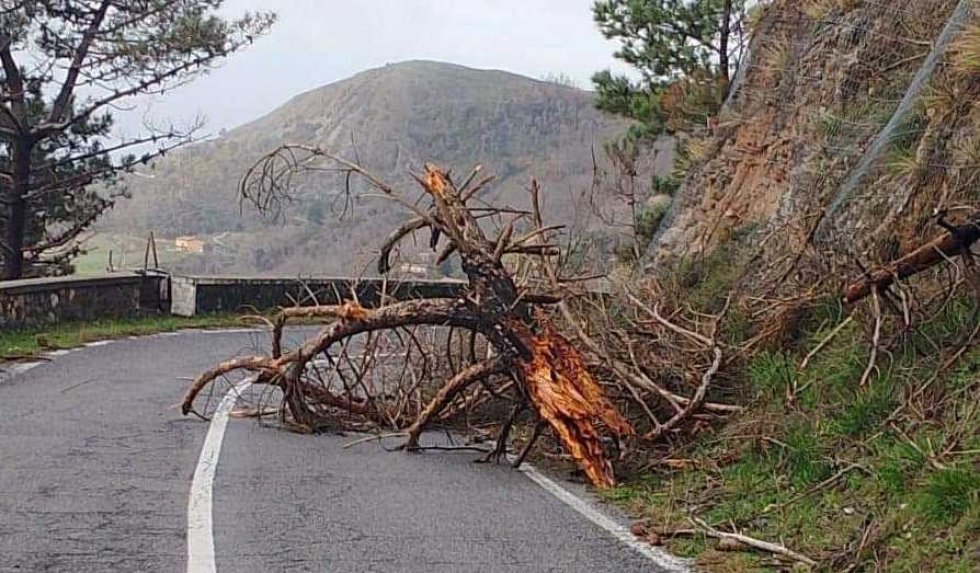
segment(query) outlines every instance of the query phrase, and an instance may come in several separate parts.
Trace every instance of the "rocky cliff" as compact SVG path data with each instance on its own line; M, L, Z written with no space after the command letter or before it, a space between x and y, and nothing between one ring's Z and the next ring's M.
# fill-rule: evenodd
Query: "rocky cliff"
M977 206L980 190L980 115L975 2L950 0L897 0L893 1L795 0L774 2L759 14L743 74L711 134L692 140L688 150L690 169L671 218L651 247L651 260L710 250L734 236L760 242L771 235L780 254L789 247L802 257L831 252L836 259L857 257L866 262L882 261L915 247L938 230L932 215L943 209L964 215L963 206Z

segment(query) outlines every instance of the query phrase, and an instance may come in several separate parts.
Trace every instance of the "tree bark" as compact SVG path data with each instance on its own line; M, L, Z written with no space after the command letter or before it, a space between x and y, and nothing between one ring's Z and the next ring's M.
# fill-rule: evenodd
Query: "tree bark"
M733 0L725 0L720 31L719 61L720 75L724 85L724 93L727 93L730 80L730 59L729 55L731 34L731 19L733 8Z
M13 164L12 175L13 181L5 198L5 217L3 233L3 247L4 251L2 275L3 280L14 280L23 277L25 220L27 203L26 196L29 185L31 146L23 141L16 141L13 146Z
M408 438L405 448L409 450L418 449L418 440L421 434L436 416L463 390L470 385L493 375L506 373L508 366L508 362L503 355L472 365L458 373L441 388L423 410L415 421L406 431Z
M852 283L845 291L844 302L850 304L857 302L870 295L873 290L881 291L897 281L912 276L951 258L967 254L972 245L980 239L980 217L963 224L954 226L947 226L948 232L934 239L908 254L868 274L861 279Z

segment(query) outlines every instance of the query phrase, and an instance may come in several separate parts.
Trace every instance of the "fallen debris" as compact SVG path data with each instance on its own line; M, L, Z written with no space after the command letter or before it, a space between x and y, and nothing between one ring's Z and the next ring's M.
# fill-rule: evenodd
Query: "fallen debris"
M243 357L224 362L196 377L182 401L183 413L195 413L194 401L204 388L226 374L242 370L257 373L256 383L279 387L283 397L280 417L306 429L367 424L405 430L405 450L419 450L419 436L459 395L480 384L493 393L493 380L513 378L519 389L512 399L526 402L547 426L595 487L609 487L616 484L612 466L604 450L603 434L619 438L631 435L634 431L590 373L579 350L551 324L549 316L531 301L561 299L519 288L501 261L505 255L550 257L557 249L546 242L550 229L540 225L513 241L513 220L491 241L465 201L474 195L470 177L458 188L448 172L431 165L417 178L433 207L423 211L407 200L403 201L417 216L392 234L382 251L381 270L390 269L389 257L398 241L425 227L433 233L432 247L443 237L449 250L459 256L470 286L457 298L390 302L369 309L352 300L342 305L286 309L273 320L272 355ZM382 390L365 380L366 372L380 367L365 348L355 377L338 382L327 375L337 373L339 359L352 363L348 346L355 337L380 332L405 332L411 337L418 326L449 327L481 336L491 349L484 359L476 359L459 369L417 410L406 405L420 402L421 391L416 377L414 385L404 384L405 376ZM353 163L314 148L285 148L252 171L243 184L243 195L258 205L273 209L281 188L282 165L293 168L315 159L325 159L367 179L374 188L395 199L394 191ZM317 335L290 352L283 350L283 327L294 318L319 319L326 323ZM703 391L688 403L693 408L703 400ZM307 153L303 160L296 160L298 150ZM317 358L326 363L326 369L317 366ZM416 340L419 353L427 353Z
M890 286L895 282L917 274L952 258L968 255L973 244L980 240L980 216L973 216L966 223L952 226L941 219L940 224L945 228L946 232L904 256L880 268L868 273L863 277L849 285L845 291L844 302L850 305L865 298L875 291L880 291Z

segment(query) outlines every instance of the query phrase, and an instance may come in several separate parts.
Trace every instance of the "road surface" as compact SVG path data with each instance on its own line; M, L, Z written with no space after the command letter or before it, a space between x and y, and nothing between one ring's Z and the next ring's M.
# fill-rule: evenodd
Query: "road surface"
M521 472L504 467L471 463L476 453L389 454L374 442L343 450L351 436L302 436L235 418L228 419L210 489L211 534L216 571L576 571L591 572L662 571L650 554L631 546L574 509L576 498L563 501ZM215 571L189 556L188 522L192 480L197 480L202 447L214 423L181 416L175 406L191 377L218 361L250 350L261 341L258 334L242 332L187 332L103 343L73 351L17 373L9 369L0 375L0 571Z

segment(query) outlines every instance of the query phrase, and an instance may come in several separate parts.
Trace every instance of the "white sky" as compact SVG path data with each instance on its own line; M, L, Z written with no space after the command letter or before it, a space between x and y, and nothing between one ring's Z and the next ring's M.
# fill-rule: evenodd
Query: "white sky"
M235 16L247 10L272 10L280 17L270 34L235 55L209 75L154 100L149 108L116 113L119 130L130 134L140 129L144 116L159 124L188 125L198 114L207 120L205 131L213 134L262 116L298 93L340 80L364 70L406 60L421 59L444 61L479 68L503 69L535 78L562 73L574 79L580 87L589 88L591 73L606 68L627 71L611 57L617 45L602 38L592 19L591 0L227 0L223 12Z

